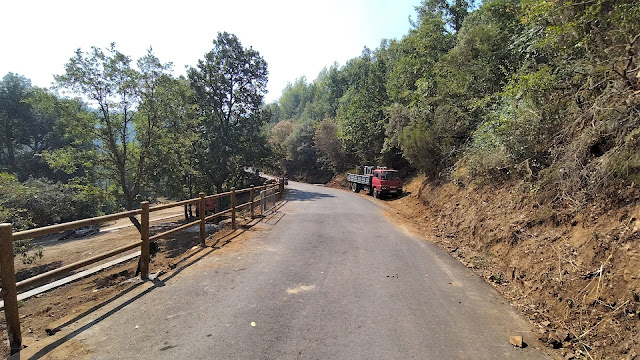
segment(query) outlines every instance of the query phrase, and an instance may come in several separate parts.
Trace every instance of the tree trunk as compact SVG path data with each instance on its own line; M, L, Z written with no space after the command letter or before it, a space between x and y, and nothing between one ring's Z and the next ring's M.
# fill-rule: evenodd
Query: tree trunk
M134 216L130 216L129 219L134 226L136 227L139 232L141 232L141 225L137 218Z
M218 194L223 192L222 188L223 186L223 181L218 181L218 183L217 181L215 185L216 187L216 193L218 193Z
M13 137L10 123L6 130L5 139L7 151L7 158L8 168L9 172L15 174L16 170L15 155L13 140ZM12 120L7 120L10 121Z

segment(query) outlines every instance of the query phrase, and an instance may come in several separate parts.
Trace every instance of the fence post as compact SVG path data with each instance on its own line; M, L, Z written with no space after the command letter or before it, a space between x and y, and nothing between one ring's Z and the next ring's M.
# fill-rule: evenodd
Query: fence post
M140 204L142 212L141 215L141 227L140 231L142 244L141 246L140 267L140 273L141 279L146 280L149 278L150 251L149 230L149 201L145 201Z
M279 200L282 200L284 193L285 178L283 176L280 180L279 187Z
M254 211L255 207L254 204L255 196L255 192L254 185L251 185L250 192L250 209L251 219L254 219Z
M22 346L22 341L19 317L15 271L12 232L12 224L4 223L0 225L0 275L2 283L2 297L4 300L4 309L7 326L7 332L11 354L18 352Z
M199 209L200 222L199 226L200 244L201 248L206 246L205 241L206 237L205 228L205 214L206 210L205 201L205 195L204 191L199 193L200 199L198 203Z
M232 217L232 229L236 229L236 204L235 187L232 187L231 190L231 205L232 213L231 211Z

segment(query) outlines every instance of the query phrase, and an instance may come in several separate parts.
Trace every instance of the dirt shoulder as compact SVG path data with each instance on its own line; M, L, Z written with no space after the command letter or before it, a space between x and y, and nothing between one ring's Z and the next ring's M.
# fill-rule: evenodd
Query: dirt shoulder
M539 328L539 340L552 348L563 358L637 358L640 354L640 335L638 327L640 316L640 244L640 205L633 203L601 215L592 210L581 212L569 219L563 219L554 211L536 203L516 184L499 188L465 188L450 184L434 187L419 177L408 183L403 198L382 201L389 218L427 237L481 276L507 298L511 304ZM347 189L347 185L342 178L332 180L331 186Z

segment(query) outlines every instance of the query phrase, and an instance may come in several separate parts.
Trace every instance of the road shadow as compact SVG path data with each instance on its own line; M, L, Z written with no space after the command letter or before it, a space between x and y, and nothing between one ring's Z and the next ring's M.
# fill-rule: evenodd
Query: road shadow
M268 215L263 218L263 222L270 225L275 225L286 215L283 213L279 212L275 212L272 214Z
M297 189L293 189L289 188L291 189L287 189L287 199L290 201L312 201L324 198L332 198L336 196L324 193L305 191Z

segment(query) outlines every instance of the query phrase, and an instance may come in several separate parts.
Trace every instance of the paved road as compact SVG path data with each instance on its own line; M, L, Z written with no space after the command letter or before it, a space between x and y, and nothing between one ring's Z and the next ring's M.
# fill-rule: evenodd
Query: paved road
M127 358L164 359L464 359L544 358L543 354L532 348L516 349L509 344L509 335L525 333L525 340L532 337L529 324L521 319L491 287L433 244L410 235L388 222L382 214L379 201L344 191L290 182L287 200L279 215L268 221L269 231L259 231L255 237L241 245L244 249L211 254L169 280L164 285L130 303L74 337L92 352L90 356L97 359Z

